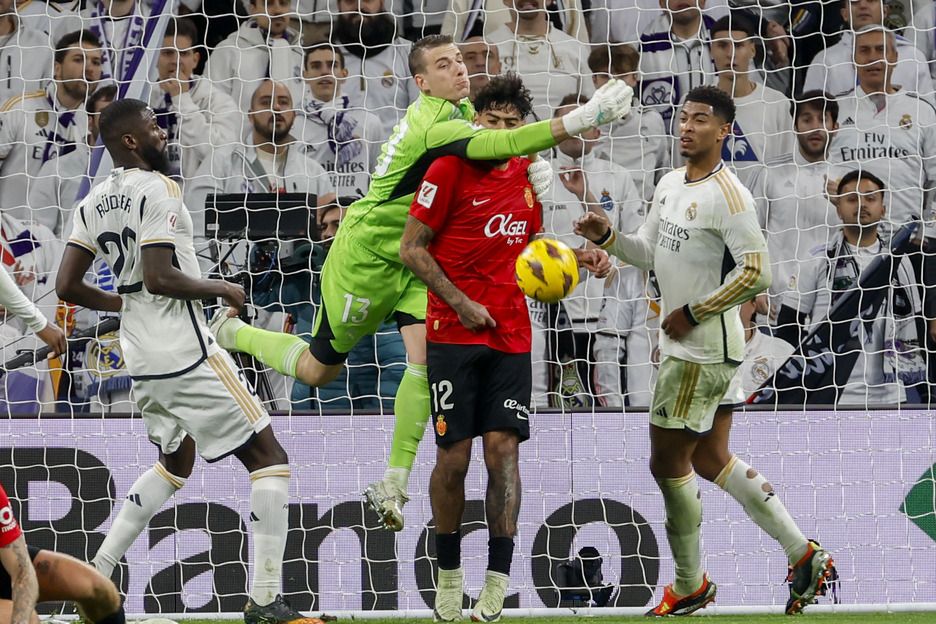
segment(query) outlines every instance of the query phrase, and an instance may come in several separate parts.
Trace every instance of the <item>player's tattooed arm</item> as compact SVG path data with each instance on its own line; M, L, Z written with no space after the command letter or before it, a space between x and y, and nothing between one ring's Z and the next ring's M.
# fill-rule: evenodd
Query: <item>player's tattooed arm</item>
M497 325L484 306L468 298L446 275L429 251L428 247L435 234L431 228L412 216L408 216L401 242L400 254L402 262L437 295L452 307L458 315L463 325L472 330L478 330L487 326L492 327Z
M34 569L26 547L25 540L22 535L9 545L0 548L0 559L11 580L12 596L12 610L10 624L30 624L38 597L38 583Z

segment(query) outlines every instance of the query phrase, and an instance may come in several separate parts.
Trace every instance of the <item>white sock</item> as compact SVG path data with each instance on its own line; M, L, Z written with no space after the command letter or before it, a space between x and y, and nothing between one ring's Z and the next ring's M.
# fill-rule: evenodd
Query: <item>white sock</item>
M739 502L751 519L769 535L781 544L790 562L795 564L808 550L808 542L774 491L770 483L759 473L744 462L733 456L716 478L715 483Z
M282 566L288 528L288 489L290 470L288 465L274 465L250 473L251 487L250 507L254 558L253 577L250 596L255 604L262 606L272 603L281 590Z
M691 472L683 477L659 479L657 481L663 495L666 512L666 530L675 565L675 580L673 584L673 591L680 596L687 596L697 591L702 585L704 574L701 564L700 529L702 518L702 510L698 485L695 473Z
M109 578L121 559L155 514L175 492L185 485L186 479L172 474L161 464L157 463L154 467L143 473L133 484L105 539L91 563L100 573Z
M399 487L400 491L406 494L408 491L408 483L411 471L404 467L391 467L389 466L385 469L384 480L392 483Z

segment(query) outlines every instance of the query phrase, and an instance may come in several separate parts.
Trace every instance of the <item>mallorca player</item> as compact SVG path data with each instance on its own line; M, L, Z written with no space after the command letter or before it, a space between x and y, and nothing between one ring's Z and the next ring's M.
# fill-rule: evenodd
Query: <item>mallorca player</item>
M185 484L192 471L196 449L209 463L234 454L248 471L251 484L250 508L253 550L253 578L244 617L246 624L273 624L303 619L279 595L287 527L289 469L287 455L276 439L267 413L228 354L218 345L205 323L201 300L221 297L235 311L243 306L245 295L242 287L219 280L202 279L194 250L192 218L182 201L179 186L162 174L169 168L166 133L158 126L155 114L142 100L116 100L100 114L100 133L116 167L77 207L72 231L58 274L56 288L59 298L90 309L121 313L120 343L133 384L133 397L139 406L150 439L159 449L159 461L135 482L93 562L99 571L108 576L132 543L164 503ZM104 258L116 278L117 293L107 293L82 280L98 253Z
M321 313L317 315L311 346L298 336L265 331L219 313L211 323L221 345L230 350L247 352L272 369L317 387L337 376L350 350L364 336L372 334L388 319L395 318L407 349L408 364L397 393L394 410L396 422L388 466L383 480L368 487L364 496L388 528L401 531L410 470L429 415L429 387L426 370L426 287L399 259L400 241L409 207L427 169L437 157L455 155L474 160L499 160L539 152L583 131L625 116L631 105L632 89L621 81L612 80L597 91L589 102L564 116L508 130L492 130L473 125L475 112L467 97L471 87L461 53L449 36L431 35L413 44L408 61L415 81L421 92L384 146L373 175L368 194L349 208L323 268ZM534 163L527 172L534 187L553 179L547 163ZM431 200L432 187L424 187L422 200Z
M427 323L428 378L433 398L431 412L435 427L437 457L430 484L439 570L434 615L436 621L460 620L464 580L460 558L460 526L465 503L464 482L470 461L473 438L481 435L488 474L486 507L489 531L488 566L484 586L472 614L473 621L498 621L508 586L520 502L519 443L530 437L529 406L531 391L531 326L524 295L517 286L514 273L516 259L542 225L542 210L526 177L529 160L516 157L500 162L478 162L447 155L432 162L412 203L401 242L400 255L404 264L429 288ZM476 124L491 129L519 128L532 109L531 95L516 74L494 77L476 96ZM602 273L611 268L605 252L576 250L582 265Z
M76 603L84 620L96 624L124 624L125 616L119 593L112 582L90 566L67 555L28 546L14 514L5 490L0 484L0 622L7 624L38 624L39 620L34 610L37 603L53 601L70 601Z
M766 243L758 223L753 198L721 160L723 140L730 134L736 111L732 99L718 88L705 86L690 90L679 116L679 147L687 165L664 176L656 187L647 222L632 236L614 232L605 216L588 212L575 227L577 232L628 263L655 272L662 292L661 361L650 412L651 470L662 492L666 510L666 531L676 567L675 582L665 588L661 602L647 616L687 615L715 600L716 588L701 568L700 533L702 510L696 473L721 487L739 502L753 521L781 544L790 562L790 597L785 611L795 614L814 601L833 565L830 554L805 538L765 477L728 450L733 407L744 403L739 380L734 374L744 355L744 331L737 307L769 287L770 275Z

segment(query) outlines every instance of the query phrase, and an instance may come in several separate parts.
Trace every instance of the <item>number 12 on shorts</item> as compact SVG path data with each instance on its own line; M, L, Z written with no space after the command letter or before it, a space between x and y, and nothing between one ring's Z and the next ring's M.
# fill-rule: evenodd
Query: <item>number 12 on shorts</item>
M450 410L454 408L454 403L450 400L453 390L453 384L448 380L442 380L431 385L433 405L433 413L437 414L442 411Z
M342 323L361 324L367 319L368 313L368 309L371 303L370 299L361 297L356 297L350 293L344 293L345 304L341 318ZM353 309L357 303L357 310Z

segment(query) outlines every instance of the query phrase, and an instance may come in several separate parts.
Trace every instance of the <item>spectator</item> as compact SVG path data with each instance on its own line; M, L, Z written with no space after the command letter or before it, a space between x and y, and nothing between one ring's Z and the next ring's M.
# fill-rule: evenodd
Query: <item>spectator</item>
M658 112L640 105L638 100L627 117L608 126L595 149L596 155L628 170L641 196L648 202L652 199L656 183L671 166L670 154L671 140L663 120ZM594 88L600 88L612 77L626 81L637 93L639 56L633 47L621 44L594 47L588 58Z
M331 186L341 197L365 195L368 189L370 176L385 137L382 133L382 123L378 118L342 92L348 74L341 51L327 43L320 43L306 49L304 66L305 96L297 122L297 135L307 155L319 162L329 174Z
M667 125L668 130L672 135L674 114L682 99L692 88L711 83L715 75L709 48L710 34L709 28L715 21L703 13L707 0L661 0L662 10L640 36L640 98L643 105L660 113Z
M638 48L642 33L651 32L652 25L658 18L661 6L661 0L590 0L591 9L589 15L591 44L604 45L608 43L623 43ZM708 0L705 4L705 14L714 21L728 14L728 8L725 0Z
M489 82L491 77L501 74L502 70L498 49L496 46L488 44L481 36L471 36L458 45L469 75L470 89L469 99L473 102L477 93Z
M89 174L91 147L96 144L99 132L98 121L100 113L117 97L117 87L111 83L97 89L89 98L86 106L89 130L87 142L81 141L76 143L76 149L62 156L45 162L39 170L38 178L42 183L32 184L29 191L28 202L33 220L51 229L57 237L66 238L71 232L71 224L72 212L78 200L78 193L82 182Z
M511 16L510 22L487 35L487 41L497 46L504 70L520 75L533 97L534 110L533 115L538 119L546 119L552 116L552 112L566 94L589 94L593 91L590 82L585 79L586 73L587 45L553 26L545 9L545 0L506 0Z
M656 369L653 362L653 353L657 345L656 335L659 324L659 306L648 297L648 274L633 266L623 266L618 263L614 272L605 279L605 292L604 305L599 316L598 329L594 338L595 376L595 395L599 404L609 407L649 407L656 376Z
M115 81L119 84L130 76L130 68L133 62L134 51L142 45L147 19L150 13L150 4L139 0L87 0L79 14L70 13L56 20L53 26L56 38L78 30L87 29L99 40L102 54L102 79Z
M915 13L912 19L912 23L906 31L908 37L922 54L926 61L931 78L936 79L936 1L930 0Z
M374 409L390 411L405 365L405 351L401 336L394 324L386 324L378 333L363 340L349 353L348 364L336 379L316 390L298 381L293 384L291 394L291 408L295 410L309 410L318 407L352 413L356 410ZM253 303L268 310L281 310L289 314L296 334L307 337L312 333L315 311L321 298L319 275L332 240L344 215L345 204L350 204L351 198L342 198L339 202L328 204L318 209L321 243L316 243L311 254L291 266L281 266L281 271L251 272L254 281L251 290ZM271 262L265 261L264 266L269 267Z
M713 24L710 30L712 40L710 46L712 57L718 77L717 87L733 97L736 108L736 115L731 134L723 143L723 160L732 165L740 180L746 186L750 187L750 179L758 164L794 152L794 139L791 131L790 101L781 93L751 80L756 47L757 32L751 22L740 16L723 17Z
M628 172L619 166L594 156L593 151L601 132L594 128L577 137L568 138L558 145L558 155L552 160L556 178L550 191L542 198L544 235L561 241L573 248L585 247L587 240L573 233L573 225L587 210L606 214L616 229L628 233L636 230L644 220L643 201ZM534 374L534 398L537 405L544 405L543 392L557 392L566 398L570 395L593 394L593 336L606 296L604 281L589 275L562 304L570 320L574 344L569 347L563 339L557 359L561 366L559 389L544 387L548 372L540 354L545 351L547 326L534 317ZM555 114L557 118L587 102L587 98L571 94L561 100ZM584 388L574 388L570 380L575 378L577 372Z
M27 297L47 319L56 319L58 299L54 294L55 275L65 244L47 228L39 224L26 222L15 218L5 212L0 212L0 269L11 273L16 283ZM47 362L43 360L32 366L11 372L0 384L0 415L8 412L37 414L41 411L54 411L54 393ZM0 340L5 346L4 361L13 356L15 350L39 348L43 346L38 339L21 337L32 333L23 319L9 315L0 307L0 317L3 321ZM15 347L10 348L13 340L17 341Z
M16 96L42 89L46 81L52 78L53 55L48 34L30 28L24 20L15 13L14 8L15 0L0 0L0 67L0 101L5 102Z
M846 26L839 42L816 55L806 74L803 90L821 90L835 95L844 94L854 89L856 82L856 64L860 75L860 65L857 59L857 33L867 29L882 28L888 9L883 0L841 0L841 14ZM933 84L924 55L913 44L902 37L893 35L895 57L891 71L892 82L906 92L913 92L934 101Z
M27 221L31 215L26 203L31 185L43 183L36 176L45 162L73 151L87 139L87 119L84 107L87 96L101 76L101 55L100 42L94 34L88 31L76 31L66 35L58 41L54 55L53 80L44 90L25 94L7 101L0 110L0 210Z
M892 74L898 57L895 34L879 26L871 26L855 35L855 62L858 67L858 85L851 93L839 98L840 128L832 145L830 161L847 165L849 169L859 167L880 177L889 188L888 219L891 224L901 224L915 218L931 222L933 218L932 200L925 202L924 189L936 188L936 110L929 102L893 83ZM936 236L931 223L926 223L927 237Z
M362 102L365 108L379 117L383 122L383 137L389 137L410 103L418 99L418 90L410 76L407 60L412 43L397 35L397 26L393 16L383 8L385 0L337 0L338 13L333 21L331 42L339 48L343 55L350 78L346 85L345 93L355 101Z
M511 0L452 0L443 20L442 33L453 36L456 42L467 41L470 37L479 35L487 38L493 32L506 25L511 19L510 4ZM582 0L550 0L547 4L553 25L583 43L588 43L588 32L582 10ZM596 0L591 0L593 7Z
M215 150L188 184L185 193L185 203L192 214L196 236L204 231L204 211L206 198L209 194L234 193L306 193L316 195L321 205L335 198L322 165L303 154L291 132L296 115L289 89L283 84L267 79L262 82L253 95L248 116L252 131L249 144L240 144Z
M36 32L45 36L44 40L47 47L52 39L53 41L55 33L60 32L58 26L63 20L72 18L77 15L81 7L81 0L68 0L62 3L52 2L42 2L34 0L15 0L14 4L16 13L26 29Z
M809 332L820 328L831 332L831 323L827 322L829 312L842 295L858 287L859 274L879 255L888 253L879 236L879 225L885 217L885 182L868 171L853 170L846 174L837 184L838 212L843 227L826 247L817 250L813 258L801 271L796 291L784 299L779 319L784 326L778 335L797 346L804 335L797 327ZM922 308L910 257L902 256L881 308L871 322L859 323L847 322L857 330L861 349L844 386L839 387L838 404L867 406L872 405L893 405L906 401L905 386L925 380L926 363L921 347L924 338L917 329ZM844 360L836 366L844 367Z
M157 63L158 81L150 93L149 103L157 115L157 124L166 131L169 144L168 150L171 169L175 177L185 180L193 176L203 161L209 157L213 149L231 145L239 140L238 108L231 97L194 72L202 54L195 48L198 37L194 24L186 19L174 19L168 24Z
M772 379L778 368L786 362L795 350L794 346L782 339L757 330L756 318L768 314L768 297L763 293L739 306L739 310L745 333L745 344L744 359L734 375L740 382L744 396L749 397L766 382Z
M298 34L289 28L290 0L248 0L247 5L251 17L213 50L208 60L206 73L213 85L231 96L242 112L250 112L252 97L262 82L268 79L284 84L292 91L293 101L300 101L303 56ZM237 137L243 135L239 127Z
M771 322L775 321L777 312L786 292L795 288L800 266L811 257L813 250L819 246L826 247L840 221L834 207L826 198L826 180L840 177L828 160L830 146L838 129L839 107L835 99L819 91L810 91L801 95L794 103L794 124L797 146L791 153L756 167L749 187L755 199L760 223L765 232L773 277L769 292Z

